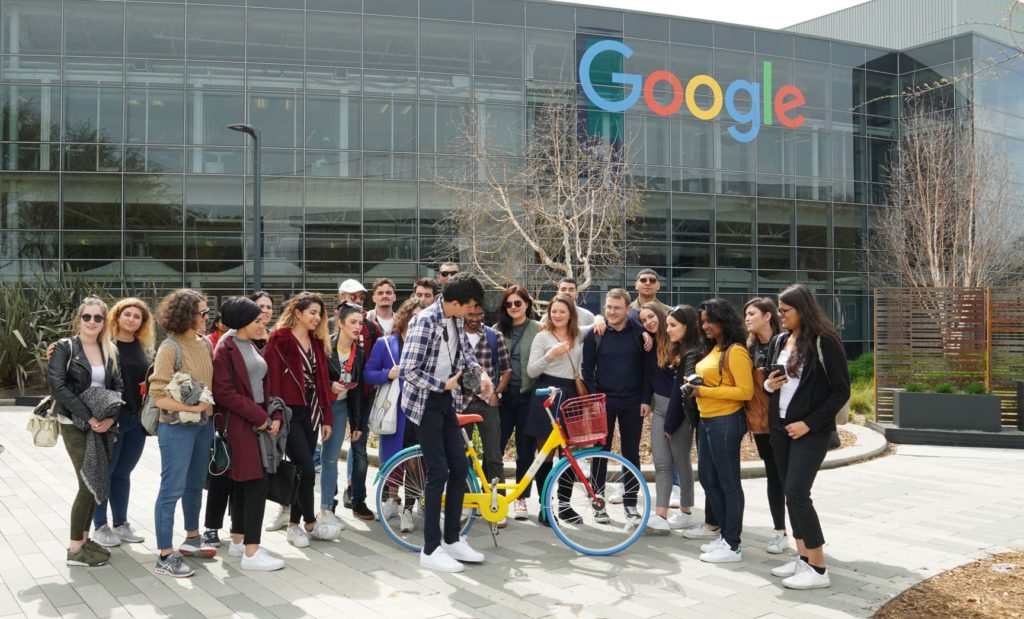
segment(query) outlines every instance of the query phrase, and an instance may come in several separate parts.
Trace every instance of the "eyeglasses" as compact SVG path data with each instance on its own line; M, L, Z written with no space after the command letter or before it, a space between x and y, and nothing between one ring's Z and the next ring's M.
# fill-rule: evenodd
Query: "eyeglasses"
M210 309L207 309L199 312L195 312L195 314L201 316L205 318L209 315L211 311Z
M779 315L785 315L794 310L792 309L794 308L785 308L779 307L778 310Z
M658 279L654 277L642 277L637 280L640 283L647 284L651 284L658 283Z
M439 274L442 277L449 277L458 273L460 271L454 270L456 271L440 271Z
M82 314L80 317L82 321L87 323L91 321L99 324L104 322L105 318L102 314Z
M503 306L507 309L510 309L514 307L517 308L521 307L526 304L521 300L511 300L505 302Z

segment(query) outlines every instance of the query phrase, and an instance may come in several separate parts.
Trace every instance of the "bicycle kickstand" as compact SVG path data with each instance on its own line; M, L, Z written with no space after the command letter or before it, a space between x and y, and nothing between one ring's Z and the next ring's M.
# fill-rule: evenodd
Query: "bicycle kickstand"
M497 510L497 494L498 488L497 488L499 481L496 476L491 483L491 508L492 512ZM492 537L493 544L497 548L499 545L497 539L498 531L497 522L492 522L489 527Z

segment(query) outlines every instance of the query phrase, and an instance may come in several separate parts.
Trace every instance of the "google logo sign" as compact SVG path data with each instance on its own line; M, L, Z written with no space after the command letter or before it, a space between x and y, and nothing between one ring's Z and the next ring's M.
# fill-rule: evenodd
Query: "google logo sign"
M763 77L761 83L737 80L728 85L723 94L722 86L711 76L704 74L695 76L687 82L685 89L679 77L666 70L654 71L645 78L637 74L616 72L611 73L612 83L630 87L626 97L616 101L607 100L597 92L591 79L591 66L598 55L606 52L617 53L628 60L634 51L624 43L614 40L602 40L589 47L580 60L579 79L586 96L599 109L610 112L623 112L634 106L642 95L649 109L660 116L669 116L679 111L685 101L688 111L696 118L707 121L715 119L721 112L724 105L727 114L734 121L747 127L728 126L727 132L738 142L750 142L756 138L762 124L771 126L776 118L783 127L794 128L802 126L806 118L796 110L807 102L801 90L789 83L772 92L772 61L763 61ZM654 88L661 83L669 84L672 100L664 105L655 99ZM735 106L738 93L745 93L752 102L748 110L742 111ZM711 104L703 108L696 98L700 89L706 90L711 98Z

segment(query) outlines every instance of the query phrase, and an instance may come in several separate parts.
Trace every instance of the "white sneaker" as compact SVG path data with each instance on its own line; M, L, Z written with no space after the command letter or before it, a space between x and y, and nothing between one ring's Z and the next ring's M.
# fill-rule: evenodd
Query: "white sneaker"
M699 556L701 561L709 563L719 563L742 562L742 553L741 549L733 550L727 545L724 545L704 553Z
M618 489L611 492L608 497L608 504L622 504L624 496L624 493L620 485Z
M824 574L820 574L809 565L797 573L783 580L782 583L785 587L792 589L804 590L830 587L830 578L827 569Z
M400 532L406 533L414 531L413 511L411 507L403 509L400 515Z
M717 539L720 535L719 531L710 529L705 522L695 527L687 528L682 530L682 535L689 539Z
M287 541L297 548L304 548L310 545L309 537L304 528L300 525L295 525L289 524L287 530Z
M284 560L278 557L273 556L266 549L260 548L250 557L243 554L240 564L241 570L267 572L281 570L285 565Z
M128 522L115 527L112 529L118 536L122 542L131 543L141 543L145 541L144 537L135 532L135 531Z
M421 550L420 557L420 567L441 572L456 573L464 571L464 565L457 560L448 555L443 546L439 546L432 554L428 555Z
M399 515L399 503L397 499L387 499L381 507L380 520L391 520Z
M339 533L345 530L345 526L342 520L337 517L335 513L328 510L322 510L317 517L317 523L322 523L330 525L337 528Z
M91 537L98 545L105 547L115 547L121 545L121 539L109 525L104 525L94 531Z
M693 526L693 520L692 515L678 510L677 512L669 516L667 520L671 530L680 530L689 528Z
M717 548L724 547L728 547L728 543L721 536L719 538L710 542L701 545L700 548L702 553L711 551Z
M651 514L647 523L647 528L657 532L669 532L671 528L667 519L657 514Z
M231 557L243 557L245 550L245 543L240 543L236 544L232 539L229 543L228 554Z
M679 486L673 486L670 497L669 507L678 509L681 504L680 496L681 492Z
M787 578L794 575L807 567L807 565L798 557L791 561L775 568L771 569L771 574L776 577Z
M317 521L312 530L307 531L308 538L323 541L331 541L337 539L342 530L340 523L337 524L329 522L326 518L324 521Z
M470 546L463 536L456 543L450 544L442 542L441 546L450 557L460 562L481 563L485 561L485 555Z
M516 520L527 520L529 517L526 501L525 499L518 499L514 501L514 509L513 518Z
M271 532L272 531L276 531L288 526L290 518L290 507L281 506L273 520L265 527L265 531Z
M782 533L775 531L772 541L771 539L766 546L766 552L773 554L780 554L788 549L788 537L784 532Z

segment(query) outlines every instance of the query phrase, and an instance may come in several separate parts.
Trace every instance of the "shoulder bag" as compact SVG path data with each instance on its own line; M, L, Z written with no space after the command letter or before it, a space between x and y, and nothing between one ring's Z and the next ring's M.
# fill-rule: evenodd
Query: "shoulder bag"
M371 409L368 424L369 430L379 435L393 435L397 430L397 411L399 402L400 390L399 379L395 378L384 385L378 387ZM384 343L393 364L397 365L388 342L385 339Z
M268 476L268 492L267 499L283 506L292 506L297 494L301 475L299 467L287 460L283 460L278 463L276 472Z
M33 435L33 444L38 447L52 447L56 445L59 432L59 424L56 411L57 401L52 395L47 395L34 407L26 429ZM66 367L66 375L69 371L71 361L73 357L73 341L68 339L69 349L68 363Z

